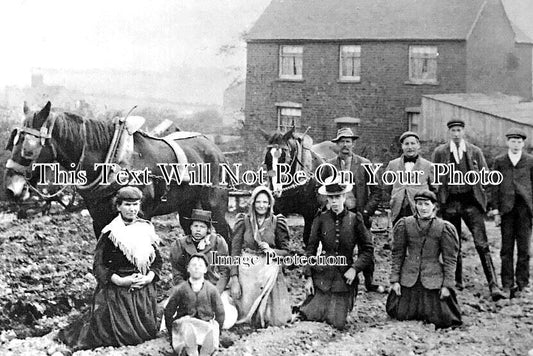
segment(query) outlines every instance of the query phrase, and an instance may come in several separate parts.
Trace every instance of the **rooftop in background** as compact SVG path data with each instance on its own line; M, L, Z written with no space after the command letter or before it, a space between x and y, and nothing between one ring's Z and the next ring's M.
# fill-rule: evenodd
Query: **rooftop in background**
M519 123L533 126L533 101L522 101L523 98L516 96L512 96L501 94L493 94L491 95L474 93L468 94L449 94L427 95L422 96L435 100L487 114L497 117L510 120Z
M273 0L246 36L246 41L279 40L348 40L352 39L371 40L413 40L417 39L434 40L466 40L477 20L486 2L486 0L330 0ZM533 43L531 39L513 24L517 43Z

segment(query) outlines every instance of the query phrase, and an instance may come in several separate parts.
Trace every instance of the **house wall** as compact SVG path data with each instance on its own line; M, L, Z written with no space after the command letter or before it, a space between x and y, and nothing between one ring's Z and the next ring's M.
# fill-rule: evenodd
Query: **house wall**
M336 132L335 118L348 116L362 119L357 133L361 136L356 145L357 151L371 158L384 159L383 152L393 148L397 155L397 138L408 126L405 108L420 105L422 94L450 93L464 92L466 88L466 47L464 42L458 41L423 42L377 41L373 42L346 42L345 44L361 44L361 83L339 82L339 47L341 43L335 42L321 42L303 43L303 80L297 82L278 79L279 43L248 43L247 56L246 99L245 106L246 126L250 132L260 127L266 130L275 130L277 125L277 113L275 103L290 101L302 104L302 131L310 126L309 135L317 142L333 138ZM421 44L436 45L439 52L437 67L438 85L415 85L407 83L409 78L409 46ZM251 149L257 146L257 136L252 134L248 140Z
M532 78L531 45L515 45L515 35L502 4L499 0L489 0L481 12L480 16L467 41L467 92L488 93L498 92L530 98L532 91Z

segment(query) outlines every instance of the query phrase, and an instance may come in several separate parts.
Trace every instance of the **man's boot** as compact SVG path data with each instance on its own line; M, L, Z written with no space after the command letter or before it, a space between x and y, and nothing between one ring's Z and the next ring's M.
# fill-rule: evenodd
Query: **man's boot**
M497 276L495 270L490 253L490 251L488 247L485 248L477 249L486 278L488 283L491 296L493 301L497 301L501 299L505 299L506 295L502 292L497 282Z

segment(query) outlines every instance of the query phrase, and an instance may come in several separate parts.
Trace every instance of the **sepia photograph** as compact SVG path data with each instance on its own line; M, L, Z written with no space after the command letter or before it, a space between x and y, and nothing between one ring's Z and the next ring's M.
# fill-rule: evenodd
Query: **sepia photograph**
M0 354L8 356L252 355L465 355L533 355L533 287L530 283L533 198L533 8L532 0L13 0L0 3L0 144Z

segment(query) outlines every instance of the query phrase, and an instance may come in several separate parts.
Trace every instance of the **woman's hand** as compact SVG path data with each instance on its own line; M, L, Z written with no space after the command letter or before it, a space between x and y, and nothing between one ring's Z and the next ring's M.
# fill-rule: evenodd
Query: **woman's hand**
M442 287L439 294L440 295L440 299L442 300L449 297L450 296L450 292L448 288L446 287Z
M395 283L391 286L391 290L395 292L394 293L398 296L401 296L401 285L397 282Z
M241 287L238 278L238 276L232 276L230 280L230 294L233 299L240 299L241 297Z
M304 287L304 289L308 296L309 295L314 295L315 292L313 283L312 278L307 278Z
M141 289L152 282L155 276L154 272L150 271L147 275L137 274L132 275L134 279L130 287L130 288L135 289Z
M111 277L111 282L120 287L123 287L128 288L131 286L135 279L134 274L127 276L121 277L117 274L113 274Z
M351 267L345 272L344 277L346 279L346 283L351 286L353 282L356 277L356 270L352 267Z
M274 251L267 242L263 241L259 242L258 243L259 247L265 254L269 252L274 253Z

